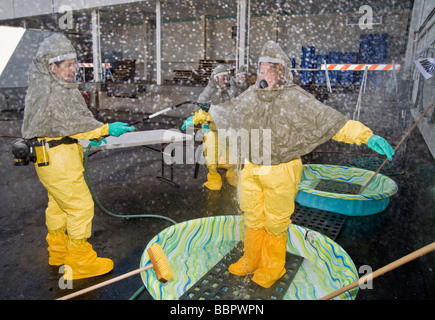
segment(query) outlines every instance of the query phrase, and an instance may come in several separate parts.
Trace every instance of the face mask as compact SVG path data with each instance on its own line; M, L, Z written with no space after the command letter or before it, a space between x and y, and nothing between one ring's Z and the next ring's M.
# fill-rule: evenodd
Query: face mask
M274 62L264 61L259 62L259 70L257 78L258 83L257 87L262 89L267 88L271 89L280 87L284 85L286 81L286 70L283 64L278 63ZM264 85L267 84L267 86Z
M264 89L268 87L268 84L266 80L261 80L259 84L259 87L260 89Z
M214 77L215 83L219 86L217 87L221 87L221 88L230 86L230 84L228 80L228 73L220 73Z

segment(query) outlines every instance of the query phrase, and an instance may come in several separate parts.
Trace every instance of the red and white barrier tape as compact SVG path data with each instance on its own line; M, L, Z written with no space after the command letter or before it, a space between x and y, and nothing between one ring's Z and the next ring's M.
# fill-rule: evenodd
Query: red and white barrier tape
M372 71L381 71L400 70L400 65L398 64L395 65L391 64L325 64L327 65L323 64L321 66L321 70L325 70L325 65L327 68L327 70L334 71L342 71L349 70L360 71L364 71L367 66L367 70Z
M94 66L94 64L92 63L77 63L78 67L90 68ZM109 68L111 67L110 63L106 63L104 64L103 62L102 67L105 68L103 67Z

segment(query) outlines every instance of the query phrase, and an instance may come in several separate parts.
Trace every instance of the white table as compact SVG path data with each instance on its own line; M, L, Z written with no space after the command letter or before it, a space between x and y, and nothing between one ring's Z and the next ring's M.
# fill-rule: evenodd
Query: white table
M91 147L90 151L96 151L140 146L144 146L155 151L161 152L162 170L162 175L157 177L171 183L176 186L177 186L173 180L173 164L171 164L171 178L169 179L165 178L164 173L164 156L163 152L166 144L169 144L175 142L182 142L194 139L192 135L187 135L175 130L149 130L145 131L138 131L128 132L118 137L109 136L105 138L107 143L102 142L99 146ZM89 140L78 140L84 146L82 147L87 148L89 144ZM160 150L150 147L150 145L155 145L160 143L161 147Z

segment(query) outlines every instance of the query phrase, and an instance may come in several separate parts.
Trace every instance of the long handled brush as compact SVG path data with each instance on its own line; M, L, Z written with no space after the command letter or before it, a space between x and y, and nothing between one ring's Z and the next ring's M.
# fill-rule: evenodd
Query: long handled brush
M319 300L329 300L360 285L365 283L365 282L375 278L388 272L407 263L420 257L435 250L435 242L429 244L391 263L357 280L352 283L325 296Z
M203 103L195 101L188 100L183 102L182 102L164 109L150 115L146 116L141 120L136 121L129 124L130 125L134 125L150 119L155 117L159 115L175 109L183 105L190 104L198 105L202 109L207 112L210 107L210 103Z
M147 253L148 253L152 263L152 265L146 266L117 277L101 283L78 291L68 295L62 297L55 300L67 300L108 285L121 280L142 272L152 268L154 268L157 277L160 282L165 283L174 276L173 275L172 271L160 245L155 242L151 247L147 249Z
M419 118L409 130L394 149L395 152L410 134L413 130L424 117L429 110L434 106L431 103L421 115ZM363 188L361 188L358 194L359 195L363 192L368 185L380 171L385 164L387 163L388 159L385 159L383 163L381 165L377 170L366 183Z

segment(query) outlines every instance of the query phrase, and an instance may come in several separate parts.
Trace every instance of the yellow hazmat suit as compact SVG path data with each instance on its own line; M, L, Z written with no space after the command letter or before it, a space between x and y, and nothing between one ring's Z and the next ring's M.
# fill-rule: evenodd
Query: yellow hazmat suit
M47 240L50 254L49 265L70 265L73 275L65 273L65 279L79 279L106 273L113 269L113 261L106 258L98 258L96 253L87 241L91 234L94 211L94 202L83 175L83 146L79 143L63 144L50 149L48 153L50 164L46 166L39 166L35 164L36 171L41 182L47 190L49 200L46 212L46 223L48 231ZM99 139L108 135L108 123L94 130L70 136L72 138L83 140ZM56 139L45 138L48 142Z
M267 289L285 274L285 262L287 235L287 230L291 222L291 216L294 210L294 202L302 172L301 156L310 152L319 145L332 138L337 141L359 144L366 143L373 134L371 130L359 122L350 120L335 110L323 104L301 88L292 83L289 60L280 47L273 41L269 41L265 45L260 56L257 84L251 87L236 98L218 105L212 105L209 112L218 129L233 129L236 133L244 129L251 135L250 140L243 142L252 147L255 143L266 144L266 130L272 131L269 145L263 145L263 155L250 153L242 155L245 159L245 164L241 174L240 208L244 211L246 231L244 245L244 255L239 261L228 268L230 272L237 275L254 274L252 280ZM275 86L263 88L259 86L260 80L267 80L271 83L279 83ZM275 73L265 72L261 64L277 69ZM251 134L256 130L260 131L260 139L255 140ZM264 151L269 155L265 162ZM279 64L285 67L278 68Z
M39 142L43 139L53 146L47 150L49 165L41 166L35 163L35 168L40 180L48 192L48 205L46 211L46 223L48 231L47 238L50 265L67 265L71 268L65 268L65 279L78 279L100 275L113 270L113 261L106 258L99 258L87 240L91 235L91 230L94 213L94 203L83 175L83 146L76 139L98 140L111 134L110 124L104 124L94 119L75 83L63 82L54 74L50 66L54 60L62 64L63 59L74 59L76 53L69 40L61 34L54 34L43 41L29 70L29 86L26 97L22 131L23 138L29 139L37 138ZM56 140L65 141L63 137L69 137L69 141L55 145Z
M227 180L231 185L236 186L238 181L238 177L235 166L229 166L226 161L219 161L218 146L218 139L215 125L211 119L207 120L204 116L201 109L193 118L193 122L196 126L199 122L203 127L208 126L208 131L204 132L203 147L204 145L204 153L206 160L206 164L208 168L207 180L204 184L209 190L220 190L222 186L222 179L220 175L217 171L217 167L227 169L226 176ZM228 90L227 82L220 83L219 77L222 75L229 77L228 68L223 64L219 64L213 71L207 86L198 98L198 102L210 102L214 104L218 104L226 101L231 98L230 93ZM219 162L223 163L225 164L219 164Z

